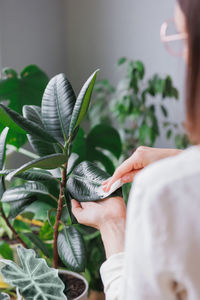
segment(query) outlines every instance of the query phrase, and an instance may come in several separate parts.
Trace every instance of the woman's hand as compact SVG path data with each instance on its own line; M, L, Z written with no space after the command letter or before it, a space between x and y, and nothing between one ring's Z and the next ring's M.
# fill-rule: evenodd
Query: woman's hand
M72 199L72 211L74 215L80 224L82 224L93 227L100 230L106 253L107 258L113 254L118 253L123 251L124 247L124 237L126 218L126 207L123 198L119 197L111 197L106 199L95 202L82 202L80 203L76 200Z
M139 146L134 153L117 168L112 177L108 178L107 180L103 182L103 188L105 192L109 192L110 188L114 182L121 178L123 183L131 182L136 174L142 169L148 165L156 161L167 157L172 156L179 154L183 150L171 149L166 149L154 148L142 146Z

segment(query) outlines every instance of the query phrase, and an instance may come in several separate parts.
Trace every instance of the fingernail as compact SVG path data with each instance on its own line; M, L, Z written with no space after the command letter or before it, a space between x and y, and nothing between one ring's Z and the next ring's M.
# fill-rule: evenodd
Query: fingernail
M131 179L129 175L125 175L123 178L122 176L122 180L126 182L130 181L130 179Z

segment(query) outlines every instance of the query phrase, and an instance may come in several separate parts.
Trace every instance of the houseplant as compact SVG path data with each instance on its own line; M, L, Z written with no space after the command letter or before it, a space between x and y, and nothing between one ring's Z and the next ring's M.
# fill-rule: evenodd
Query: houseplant
M48 212L49 224L54 227L53 234L53 265L54 269L64 265L70 269L79 272L84 271L86 262L84 242L77 223L71 212L70 198L72 197L80 201L93 201L104 199L105 195L101 188L101 182L110 176L110 175L91 162L85 161L81 162L71 154L78 136L79 126L87 111L95 81L97 73L97 70L90 77L83 86L77 99L71 85L64 74L60 74L51 79L46 88L43 96L41 109L39 106L27 105L23 107L23 116L9 108L1 104L0 107L0 114L4 119L9 127L27 135L30 143L40 157L23 165L19 168L15 170L1 170L1 189L2 193L1 204L1 209L4 211L5 202L10 208L8 216L5 216L7 220L14 218L34 202L38 203L51 203L52 208ZM37 286L36 281L27 271L27 264L30 260L34 265L37 265L37 275L44 273L44 269L52 275L59 287L60 295L60 299L67 299L63 292L64 286L59 279L55 270L49 270L47 264L41 258L37 258L32 250L26 249L20 246L18 252L23 269L23 271L12 262L4 260L5 265L1 270L5 280L18 288L24 299L28 299L30 292L32 299L37 293ZM26 287L21 285L16 279L16 273L25 273L34 282L29 289L28 295ZM51 256L49 249L35 234L28 235L41 251L47 258ZM6 190L4 183L5 175L9 181L16 177L22 178L26 183ZM3 164L8 129L4 129L1 138L1 147L2 159L1 164ZM41 289L41 295L44 295L43 299L52 299L51 296L46 296L46 290ZM51 286L46 285L46 281L50 280L47 275L44 279L46 289L50 289L53 294ZM57 168L57 175L54 175L48 170ZM56 195L51 193L51 185L55 186L54 192L60 193ZM120 188L114 195L121 195ZM53 218L53 213L56 209L56 217ZM55 219L54 225L51 223ZM51 183L50 186L46 182Z
M122 159L127 158L139 145L153 146L160 135L161 127L168 139L174 138L177 148L184 148L188 145L188 141L182 127L175 122L170 120L169 112L165 103L167 99L173 100L177 101L179 96L178 91L175 87L169 74L163 77L157 74L152 75L149 79L145 79L145 67L142 61L130 60L123 57L118 60L118 66L123 69L124 75L118 83L116 87L112 86L108 79L101 80L97 82L94 88L95 92L95 97L88 115L89 123L92 127L97 123L102 122L113 125L118 128L123 142L123 152L124 156Z

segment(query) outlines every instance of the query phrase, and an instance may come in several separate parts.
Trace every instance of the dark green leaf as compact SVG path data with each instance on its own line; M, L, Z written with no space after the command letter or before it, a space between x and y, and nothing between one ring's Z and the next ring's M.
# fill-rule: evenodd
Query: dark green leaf
M7 260L3 260L5 266L0 270L6 282L14 287L18 287L24 299L40 299L47 300L51 299L58 300L65 300L66 298L63 292L65 286L58 276L58 271L52 268L49 268L45 260L40 258L36 258L36 253L30 249L26 249L19 245L17 248L19 259L21 264L20 268L16 263Z
M52 154L52 155L41 157L43 158L36 159L23 165L19 168L11 173L7 176L7 179L10 180L15 176L23 172L32 168L52 169L59 167L66 162L66 156L62 154Z
M29 238L34 245L42 251L45 256L50 258L51 256L52 258L52 254L51 252L45 243L36 235L32 233L26 233L25 235Z
M59 256L64 264L70 269L77 272L82 272L85 270L86 260L85 249L83 240L81 234L72 226L68 227L67 225L59 234L57 243Z
M111 175L114 173L115 169L114 165L109 157L102 152L96 149L91 147L91 149L87 144L87 149L86 160L92 162L99 162L104 166L106 171Z
M0 136L0 170L2 169L4 164L4 160L6 148L6 140L8 132L8 128L5 128L2 132Z
M46 170L38 169L34 169L32 170L26 171L22 173L16 175L14 176L25 180L34 181L44 181L57 180L57 178L53 177L53 175L49 172ZM10 173L15 171L15 169L10 169L12 170L4 170L0 171L0 176L4 176L9 174Z
M48 155L53 154L56 152L54 146L54 144L45 142L44 140L33 135L28 134L27 136L30 143L32 147L40 156L44 156ZM44 125L42 121L41 112L41 108L37 106L31 105L25 105L23 108L23 116L27 119L33 122L38 124L43 130L45 130Z
M0 105L0 109L4 111L4 115L1 114L3 118L6 113L7 116L6 121L8 120L8 116L12 121L9 122L8 122L6 126L13 128L13 124L12 122L13 120L17 125L23 129L24 130L20 132L23 133L24 133L24 131L35 136L48 142L53 143L57 142L49 133L42 128L38 124L31 121L25 118L18 113L5 106L1 104ZM15 126L14 128L16 129L19 128Z
M89 78L85 83L82 88L79 94L74 107L71 119L69 131L69 134L70 136L83 119L88 109L91 97L95 82L98 70L96 70Z
M8 243L4 242L5 241L0 241L0 254L3 258L11 260L13 260L13 252Z
M172 130L168 130L166 135L168 139L170 139L172 134Z
M25 184L11 188L5 191L2 198L2 202L5 202L10 204L11 206L9 215L10 217L14 217L18 215L20 213L29 205L34 201L41 198L41 196L50 197L52 196L49 192L47 188L41 183L35 182L26 182Z
M0 299L3 300L10 300L10 296L8 294L4 293L1 293L0 291Z
M42 118L45 127L48 132L57 140L63 145L67 140L69 136L69 127L71 119L74 106L76 101L76 97L74 92L70 83L64 74L59 74L52 78L48 84L45 90L42 101Z
M161 110L164 116L164 117L168 117L168 113L166 107L163 105L159 106L161 107Z
M70 176L67 182L67 189L70 193L73 198L79 201L94 201L103 199L107 197L103 191L101 185L103 181L107 179L110 175L96 166L96 165L90 162L85 161L85 162L80 163L73 171L70 175ZM121 196L121 188L111 195Z

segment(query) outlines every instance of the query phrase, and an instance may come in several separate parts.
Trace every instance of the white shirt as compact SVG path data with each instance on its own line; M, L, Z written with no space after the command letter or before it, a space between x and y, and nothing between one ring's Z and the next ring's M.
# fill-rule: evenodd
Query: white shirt
M102 265L100 271L104 286L107 300L163 300L184 299L195 300L200 299L200 147L194 146L176 156L159 161L147 167L136 176L130 192L127 213L127 221L125 243L125 252L113 255Z

